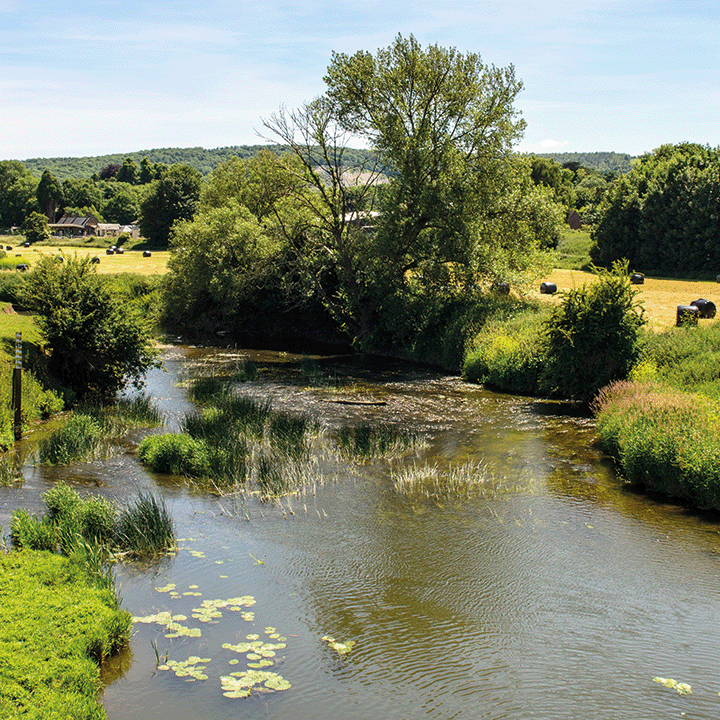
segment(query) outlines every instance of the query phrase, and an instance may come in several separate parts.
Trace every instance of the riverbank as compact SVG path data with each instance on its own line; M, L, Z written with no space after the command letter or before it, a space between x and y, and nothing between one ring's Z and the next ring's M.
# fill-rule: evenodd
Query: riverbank
M614 460L619 474L631 483L687 502L698 508L720 510L720 428L717 423L717 403L720 398L720 323L702 318L697 326L674 327L675 307L699 298L712 299L718 291L717 283L646 279L645 284L636 288L636 297L651 320L638 337L632 368L627 376L617 374L618 381L602 389L591 407L596 417L600 445ZM464 376L505 392L539 395L552 390L547 381L547 366L551 359L545 328L554 307L558 307L563 296L547 296L507 321L490 322L477 336L465 359ZM581 271L556 271L551 276L560 288L574 290L594 278ZM575 364L580 369L591 359L586 352Z
M0 716L44 719L103 720L107 715L97 699L100 687L99 668L103 661L128 641L132 618L127 612L118 610L113 592L96 586L83 567L62 556L46 552L23 550L0 555L0 607L3 611L0 626Z

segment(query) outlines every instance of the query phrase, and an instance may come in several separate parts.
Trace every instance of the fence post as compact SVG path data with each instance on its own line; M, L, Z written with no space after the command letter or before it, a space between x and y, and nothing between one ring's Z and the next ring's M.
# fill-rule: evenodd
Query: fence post
M13 371L12 390L12 407L14 411L14 437L16 441L22 439L22 423L21 419L22 405L22 332L16 332L15 345L15 363Z

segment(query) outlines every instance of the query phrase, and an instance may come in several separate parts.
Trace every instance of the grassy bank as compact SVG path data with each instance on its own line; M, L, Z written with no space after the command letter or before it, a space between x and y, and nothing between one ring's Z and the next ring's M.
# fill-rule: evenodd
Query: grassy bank
M720 398L720 321L700 320L697 326L675 327L675 306L702 297L713 300L720 288L716 283L645 279L645 284L635 289L647 316L655 317L638 335L634 348L634 361L628 371L616 375L613 383L601 390L592 407L597 417L599 439L602 446L615 460L620 474L630 482L686 501L697 507L720 509L720 428L717 402ZM469 379L484 382L490 387L502 391L535 395L550 394L554 387L546 382L548 366L556 362L551 349L547 322L564 297L544 296L532 307L503 322L491 322L478 334L465 359L464 374ZM595 341L578 353L575 363L564 368L571 375L591 361L594 345L605 345L597 328L591 324L589 336ZM565 286L577 288L585 273L555 270L551 278L565 278Z
M53 553L24 550L0 555L0 716L58 720L67 718L98 720L107 717L97 698L99 687L99 664L129 640L131 615L118 609L114 593L97 585L82 565Z

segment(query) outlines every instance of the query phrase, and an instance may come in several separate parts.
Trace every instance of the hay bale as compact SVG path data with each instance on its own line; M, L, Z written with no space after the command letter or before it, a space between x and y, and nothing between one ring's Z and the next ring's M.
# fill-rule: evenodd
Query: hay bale
M548 282L543 282L540 287L540 294L554 294L557 290L557 284Z
M632 284L644 284L645 278L643 274L641 273L633 273L630 278Z
M697 325L699 314L699 309L693 305L678 305L676 313L676 326L687 325Z
M691 302L690 305L698 308L700 318L711 319L715 317L716 313L716 307L714 303L702 298L700 298Z

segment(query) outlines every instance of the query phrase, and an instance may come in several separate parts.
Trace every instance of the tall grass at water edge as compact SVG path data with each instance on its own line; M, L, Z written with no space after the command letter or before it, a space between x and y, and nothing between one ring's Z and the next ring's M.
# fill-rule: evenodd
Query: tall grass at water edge
M472 462L441 468L437 465L426 464L422 466L408 466L392 470L391 477L395 491L414 498L436 499L461 498L468 497L479 491L484 491L490 488L495 489L495 485L491 474L484 464Z
M315 473L310 456L310 438L320 429L310 418L272 410L269 401L259 401L232 392L213 382L211 378L203 378L201 382L192 384L203 388L194 397L203 397L205 408L186 414L181 423L182 433L147 436L138 449L139 459L155 472L183 475L195 482L221 492L239 488L255 490L263 497L277 496L292 492L313 479Z
M87 406L74 412L60 428L39 444L38 454L41 464L54 465L91 460L108 454L111 450L111 442L119 438L132 427L143 426L149 427L161 424L162 420L159 412L148 397L141 396L131 399L122 399L109 407Z
M175 545L174 522L163 500L150 493L142 492L119 507L103 497L91 495L80 497L76 490L63 483L58 483L42 496L48 511L40 518L19 508L11 515L11 539L16 548L58 552L84 561L90 571L97 572L100 565L109 562L115 553L136 556L145 556L163 553Z
M593 403L601 446L614 457L621 473L630 482L667 495L685 499L697 507L720 510L720 415L716 404L706 397L652 382L621 381L604 388Z
M405 429L381 423L377 424L361 423L354 425L347 425L340 428L336 434L335 441L342 455L349 459L364 461L379 458L388 458L400 455L422 447L426 444L426 440L418 434Z

